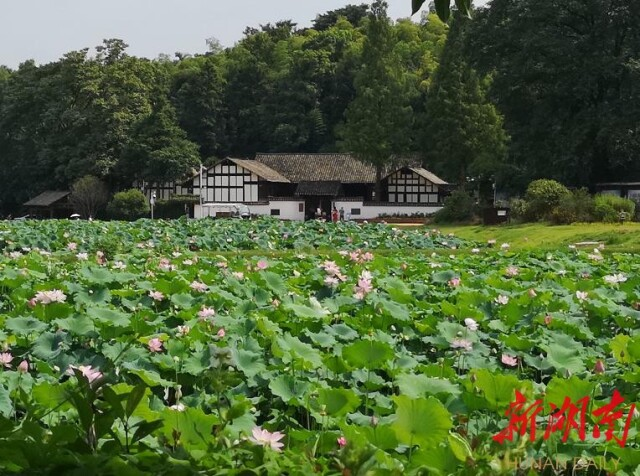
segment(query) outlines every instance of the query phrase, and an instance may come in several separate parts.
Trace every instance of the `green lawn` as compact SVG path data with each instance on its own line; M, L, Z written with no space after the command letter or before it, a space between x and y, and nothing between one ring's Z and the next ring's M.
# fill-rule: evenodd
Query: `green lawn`
M495 239L498 244L506 242L516 249L530 249L535 248L552 249L562 248L574 243L589 241L603 242L608 250L617 251L640 252L640 223L616 224L593 223L558 226L537 223L533 224L493 226L441 226L440 230L446 233L453 233L460 238L472 240L484 243L488 240Z

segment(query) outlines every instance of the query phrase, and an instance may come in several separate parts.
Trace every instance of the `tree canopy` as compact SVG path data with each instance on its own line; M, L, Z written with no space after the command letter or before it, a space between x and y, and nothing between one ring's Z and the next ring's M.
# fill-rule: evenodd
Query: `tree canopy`
M148 182L179 179L201 163L208 164L225 157L252 158L257 152L333 152L345 149L382 168L392 155L421 153L425 166L458 183L468 175L487 176L503 173L502 185L521 192L532 179L553 178L571 186L593 185L596 181L640 180L640 91L640 3L609 0L493 0L488 7L473 11L473 21L464 21L471 3L439 1L417 21L388 19L381 1L372 5L353 5L317 15L311 28L300 28L289 19L246 29L242 40L227 49L210 37L208 52L199 56L182 52L152 60L131 55L122 39L107 39L97 48L71 51L55 62L39 65L27 60L14 70L0 66L0 206L6 213L46 189L68 189L77 179L91 174L104 182L111 192L130 188L135 178Z

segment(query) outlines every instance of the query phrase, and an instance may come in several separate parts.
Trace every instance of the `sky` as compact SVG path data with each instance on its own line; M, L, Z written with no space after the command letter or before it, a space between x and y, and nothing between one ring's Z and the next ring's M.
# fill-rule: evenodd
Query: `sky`
M24 60L33 59L39 64L55 61L67 52L100 45L105 38L120 38L129 45L128 54L156 59L159 54L200 53L207 51L206 39L214 37L225 47L231 46L240 39L247 25L253 27L290 18L301 27L309 26L317 14L352 4L364 3L368 0L130 0L13 0L4 2L0 26L0 64L16 69ZM410 16L410 0L388 0L389 16L394 19Z

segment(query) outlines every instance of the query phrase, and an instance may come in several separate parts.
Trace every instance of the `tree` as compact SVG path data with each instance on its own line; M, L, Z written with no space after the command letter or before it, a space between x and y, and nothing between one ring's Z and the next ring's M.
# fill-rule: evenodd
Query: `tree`
M222 69L219 64L221 60L216 56L209 55L193 58L189 58L180 62L173 76L173 82L170 94L177 114L179 125L186 131L188 139L198 144L201 156L206 158L214 156L221 157L227 153L229 146L227 138L226 123L227 110L224 98L225 82Z
M173 181L189 175L191 171L199 166L200 158L197 145L187 139L184 131L178 126L174 109L166 99L159 97L151 114L137 124L132 134L131 142L124 151L120 166L122 176L127 178L130 183L135 179L141 179L153 182Z
M104 208L108 201L109 197L109 193L105 184L95 176L87 175L77 180L71 188L70 200L76 212L79 212L84 218L95 217L98 212Z
M130 221L145 217L150 211L149 203L143 193L137 189L129 189L129 190L116 193L108 205L107 210L108 214L113 218Z
M323 14L319 14L313 22L313 29L319 32L327 30L336 24L341 17L350 22L353 26L357 27L360 23L366 17L369 10L369 5L365 4L358 5L348 5L342 8L330 11Z
M640 22L640 2L575 0L564 2L550 2L543 0L492 0L491 8L478 13L470 26L468 50L472 53L477 70L493 74L493 80L490 93L505 118L505 128L511 137L509 163L515 172L510 176L523 187L534 178L549 177L571 186L591 186L597 182L625 180L640 174L640 161L636 160L640 152L640 37L637 26Z
M442 21L446 21L449 19L451 8L451 0L434 0L435 10ZM463 15L470 16L472 5L472 0L455 0L454 3L458 11ZM426 0L411 0L412 10L412 15L419 11Z
M411 146L412 111L409 105L409 92L396 57L393 53L394 36L386 11L387 5L384 1L377 1L373 4L365 29L366 36L362 52L362 66L355 79L356 98L349 105L346 112L346 121L340 132L342 139L341 147L361 160L371 163L376 169L376 189L375 200L380 201L382 172L393 156L409 150Z
M426 114L422 146L428 165L448 179L464 183L470 174L487 180L498 172L506 156L508 138L502 126L502 119L494 106L487 98L487 82L482 80L466 60L462 46L465 18L456 18L448 37L440 63L426 97Z

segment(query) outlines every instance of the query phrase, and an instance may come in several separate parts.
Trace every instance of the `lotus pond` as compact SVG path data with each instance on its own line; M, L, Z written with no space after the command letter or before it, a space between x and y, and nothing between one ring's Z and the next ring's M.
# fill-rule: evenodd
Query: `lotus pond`
M514 253L507 247L468 243L425 230L399 231L383 225L222 221L116 223L49 221L0 224L0 466L2 474L398 474L638 474L640 459L637 410L632 409L640 388L640 261L636 255L602 254L599 250ZM542 406L521 434L499 441L494 437L506 433L517 394ZM624 400L618 416L603 423L602 415L616 395ZM567 418L549 423L551 411L567 408ZM581 413L566 402L588 402Z

